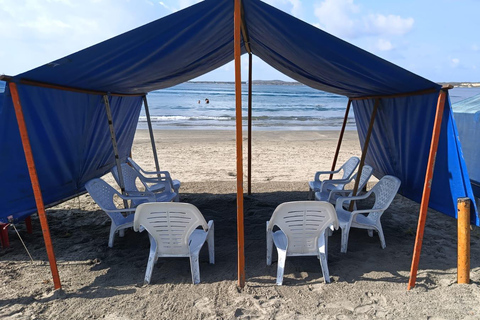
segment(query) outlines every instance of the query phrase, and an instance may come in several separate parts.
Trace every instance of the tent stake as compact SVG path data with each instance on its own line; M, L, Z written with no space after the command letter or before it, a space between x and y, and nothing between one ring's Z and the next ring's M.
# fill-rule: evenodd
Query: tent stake
M358 191L358 187L363 168L371 136L373 129L373 127L377 112L380 101L380 99L375 99L375 102L371 117L364 144L362 151L362 154L360 162L358 171L357 172L357 177L355 180L352 196L356 196ZM354 206L355 201L351 201L349 206L349 210L352 211Z
M244 202L243 195L243 163L242 140L242 114L241 69L241 36L240 32L241 18L241 9L240 0L235 0L234 11L234 47L235 69L235 83L236 117L236 147L237 169L237 235L238 257L238 286L243 289L245 285L245 268L244 245L244 217L243 206Z
M447 89L442 89L439 94L435 118L429 155L421 203L420 208L416 237L413 254L409 281L407 289L408 290L412 289L415 285L417 274L421 250L428 207L430 195L436 156L438 147L438 143L440 134L444 108L447 93Z
M122 194L125 194L125 186L124 182L123 173L121 169L121 164L118 151L116 138L111 111L108 96L104 94L103 98L108 121L112 144L115 156L115 158L118 174L120 187ZM129 208L127 200L123 200L124 206L125 208Z
M16 84L11 82L10 81L9 86L11 93L14 106L22 143L24 151L28 169L33 190L38 214L41 226L46 248L54 284L54 290L61 289L61 284L52 243L42 195L39 182L32 151L21 104Z
M249 67L248 90L248 195L251 195L251 183L252 161L252 53L249 53Z
M470 281L470 210L471 200L468 198L458 198L457 201L457 213L458 237L457 252L458 250L457 259L457 283L462 284L468 284Z
M350 99L349 98L347 105L344 118L338 142L331 169L331 171L334 171L338 157L340 149L342 143L345 130L348 118L348 116L352 100ZM330 174L329 180L333 178L333 174Z
M143 96L143 101L147 119L147 121L149 132L152 148L156 170L157 172L160 171L159 162L155 143L153 130L152 127L148 104L146 95ZM160 174L157 175L160 177Z

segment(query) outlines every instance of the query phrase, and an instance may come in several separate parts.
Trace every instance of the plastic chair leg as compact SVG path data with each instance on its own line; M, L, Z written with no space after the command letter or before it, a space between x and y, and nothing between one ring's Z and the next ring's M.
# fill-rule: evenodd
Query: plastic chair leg
M200 283L200 278L199 261L198 254L193 255L193 253L190 257L190 265L191 269L192 277L193 284L197 284Z
M373 230L371 229L369 229L367 230L368 234L369 237L373 237Z
M119 237L124 237L125 233L125 229L121 229L117 232L119 232Z
M210 225L210 222L209 225L209 233L207 237L207 242L209 254L209 263L214 265L215 261L214 240L214 224L212 220Z
M156 245L151 243L149 256L148 260L147 267L145 275L144 284L149 284L151 280L152 272L153 274L153 268L157 260Z
M282 285L283 281L284 271L286 259L286 250L279 249L277 248L278 257L277 276L276 284L278 285Z
M384 249L386 248L386 244L384 235L382 227L380 223L378 223L376 227L377 229L380 240L381 245L382 249Z
M324 232L324 233L320 235L320 236L318 240L318 247L320 264L325 283L330 283L330 279L328 265L327 259L328 249L328 231Z
M341 238L341 251L342 253L346 253L347 251L349 235L350 225L348 225L343 228L341 228L341 233L342 231Z
M112 248L113 247L114 239L116 231L116 225L112 222L110 230L108 245L108 247Z
M268 229L268 220L266 224L267 226L266 236L267 248L267 255L266 260L267 265L271 265L272 264L273 244L272 231L271 233Z

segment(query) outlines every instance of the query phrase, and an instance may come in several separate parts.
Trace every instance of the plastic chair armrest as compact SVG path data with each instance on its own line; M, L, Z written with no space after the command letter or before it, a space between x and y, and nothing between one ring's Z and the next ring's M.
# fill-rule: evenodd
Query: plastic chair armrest
M337 169L339 170L331 171L320 171L316 172L314 180L316 181L320 181L320 179L319 179L321 175L330 174L335 174L339 172L340 172L341 169Z
M344 202L348 201L357 200L362 200L367 198L370 196L371 192L369 192L365 194L366 195L347 197L341 197L336 200L336 208L341 208Z

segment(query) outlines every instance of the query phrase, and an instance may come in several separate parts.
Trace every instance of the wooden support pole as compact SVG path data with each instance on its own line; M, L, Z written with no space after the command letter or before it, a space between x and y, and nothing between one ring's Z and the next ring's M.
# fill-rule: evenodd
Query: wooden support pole
M331 169L331 171L334 171L335 169L336 164L343 139L344 134L346 127L349 112L352 100L350 99L349 98L347 105L347 107L345 113L344 119L341 130L338 142ZM329 179L333 179L333 173L331 173Z
M408 290L412 289L415 285L417 274L421 250L428 207L431 190L434 169L439 138L440 134L445 102L448 90L442 89L439 94L431 142L423 191L420 209L416 236L410 273L410 277L407 289Z
M120 188L122 194L126 194L125 191L125 186L124 182L123 173L121 169L121 164L119 156L115 132L113 124L113 120L110 106L108 96L104 94L103 99L104 103L108 121L112 144L117 168ZM127 200L123 200L124 206L125 208L129 208Z
M252 165L252 53L249 53L249 62L248 95L248 195L251 195L251 187Z
M40 187L32 151L20 100L16 84L10 81L9 86L14 106L22 143L24 151L28 169L33 190L38 214L41 226L52 275L55 290L61 289L61 284L57 266L47 219L42 195Z
M143 101L146 115L149 132L152 148L156 170L157 172L160 171L159 162L155 143L153 130L151 122L151 118L150 116L148 104L146 95L143 96ZM160 173L159 176L160 178Z
M244 219L243 204L244 200L243 195L243 164L242 131L242 103L241 72L241 36L240 32L241 20L241 5L240 0L235 0L234 9L234 36L235 80L236 122L236 148L237 170L237 237L238 259L238 286L242 289L245 285L245 267L244 244Z
M460 284L468 284L470 281L470 208L471 202L469 198L458 198L457 201L457 206L458 212L457 216L458 232L458 244L457 269L457 282Z
M357 179L356 177L352 195L352 196L356 196L357 195L359 183L366 157L371 136L373 129L373 127L377 112L380 101L380 99L375 99L374 107L372 112L370 121L362 151L362 154L357 175ZM352 211L354 206L355 201L351 201L349 206L349 210Z

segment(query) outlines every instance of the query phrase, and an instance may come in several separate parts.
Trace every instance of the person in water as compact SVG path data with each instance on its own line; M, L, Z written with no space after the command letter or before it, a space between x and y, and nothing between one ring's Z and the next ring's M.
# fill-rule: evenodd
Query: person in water
M209 104L209 99L207 97L205 100L206 105L207 104Z

